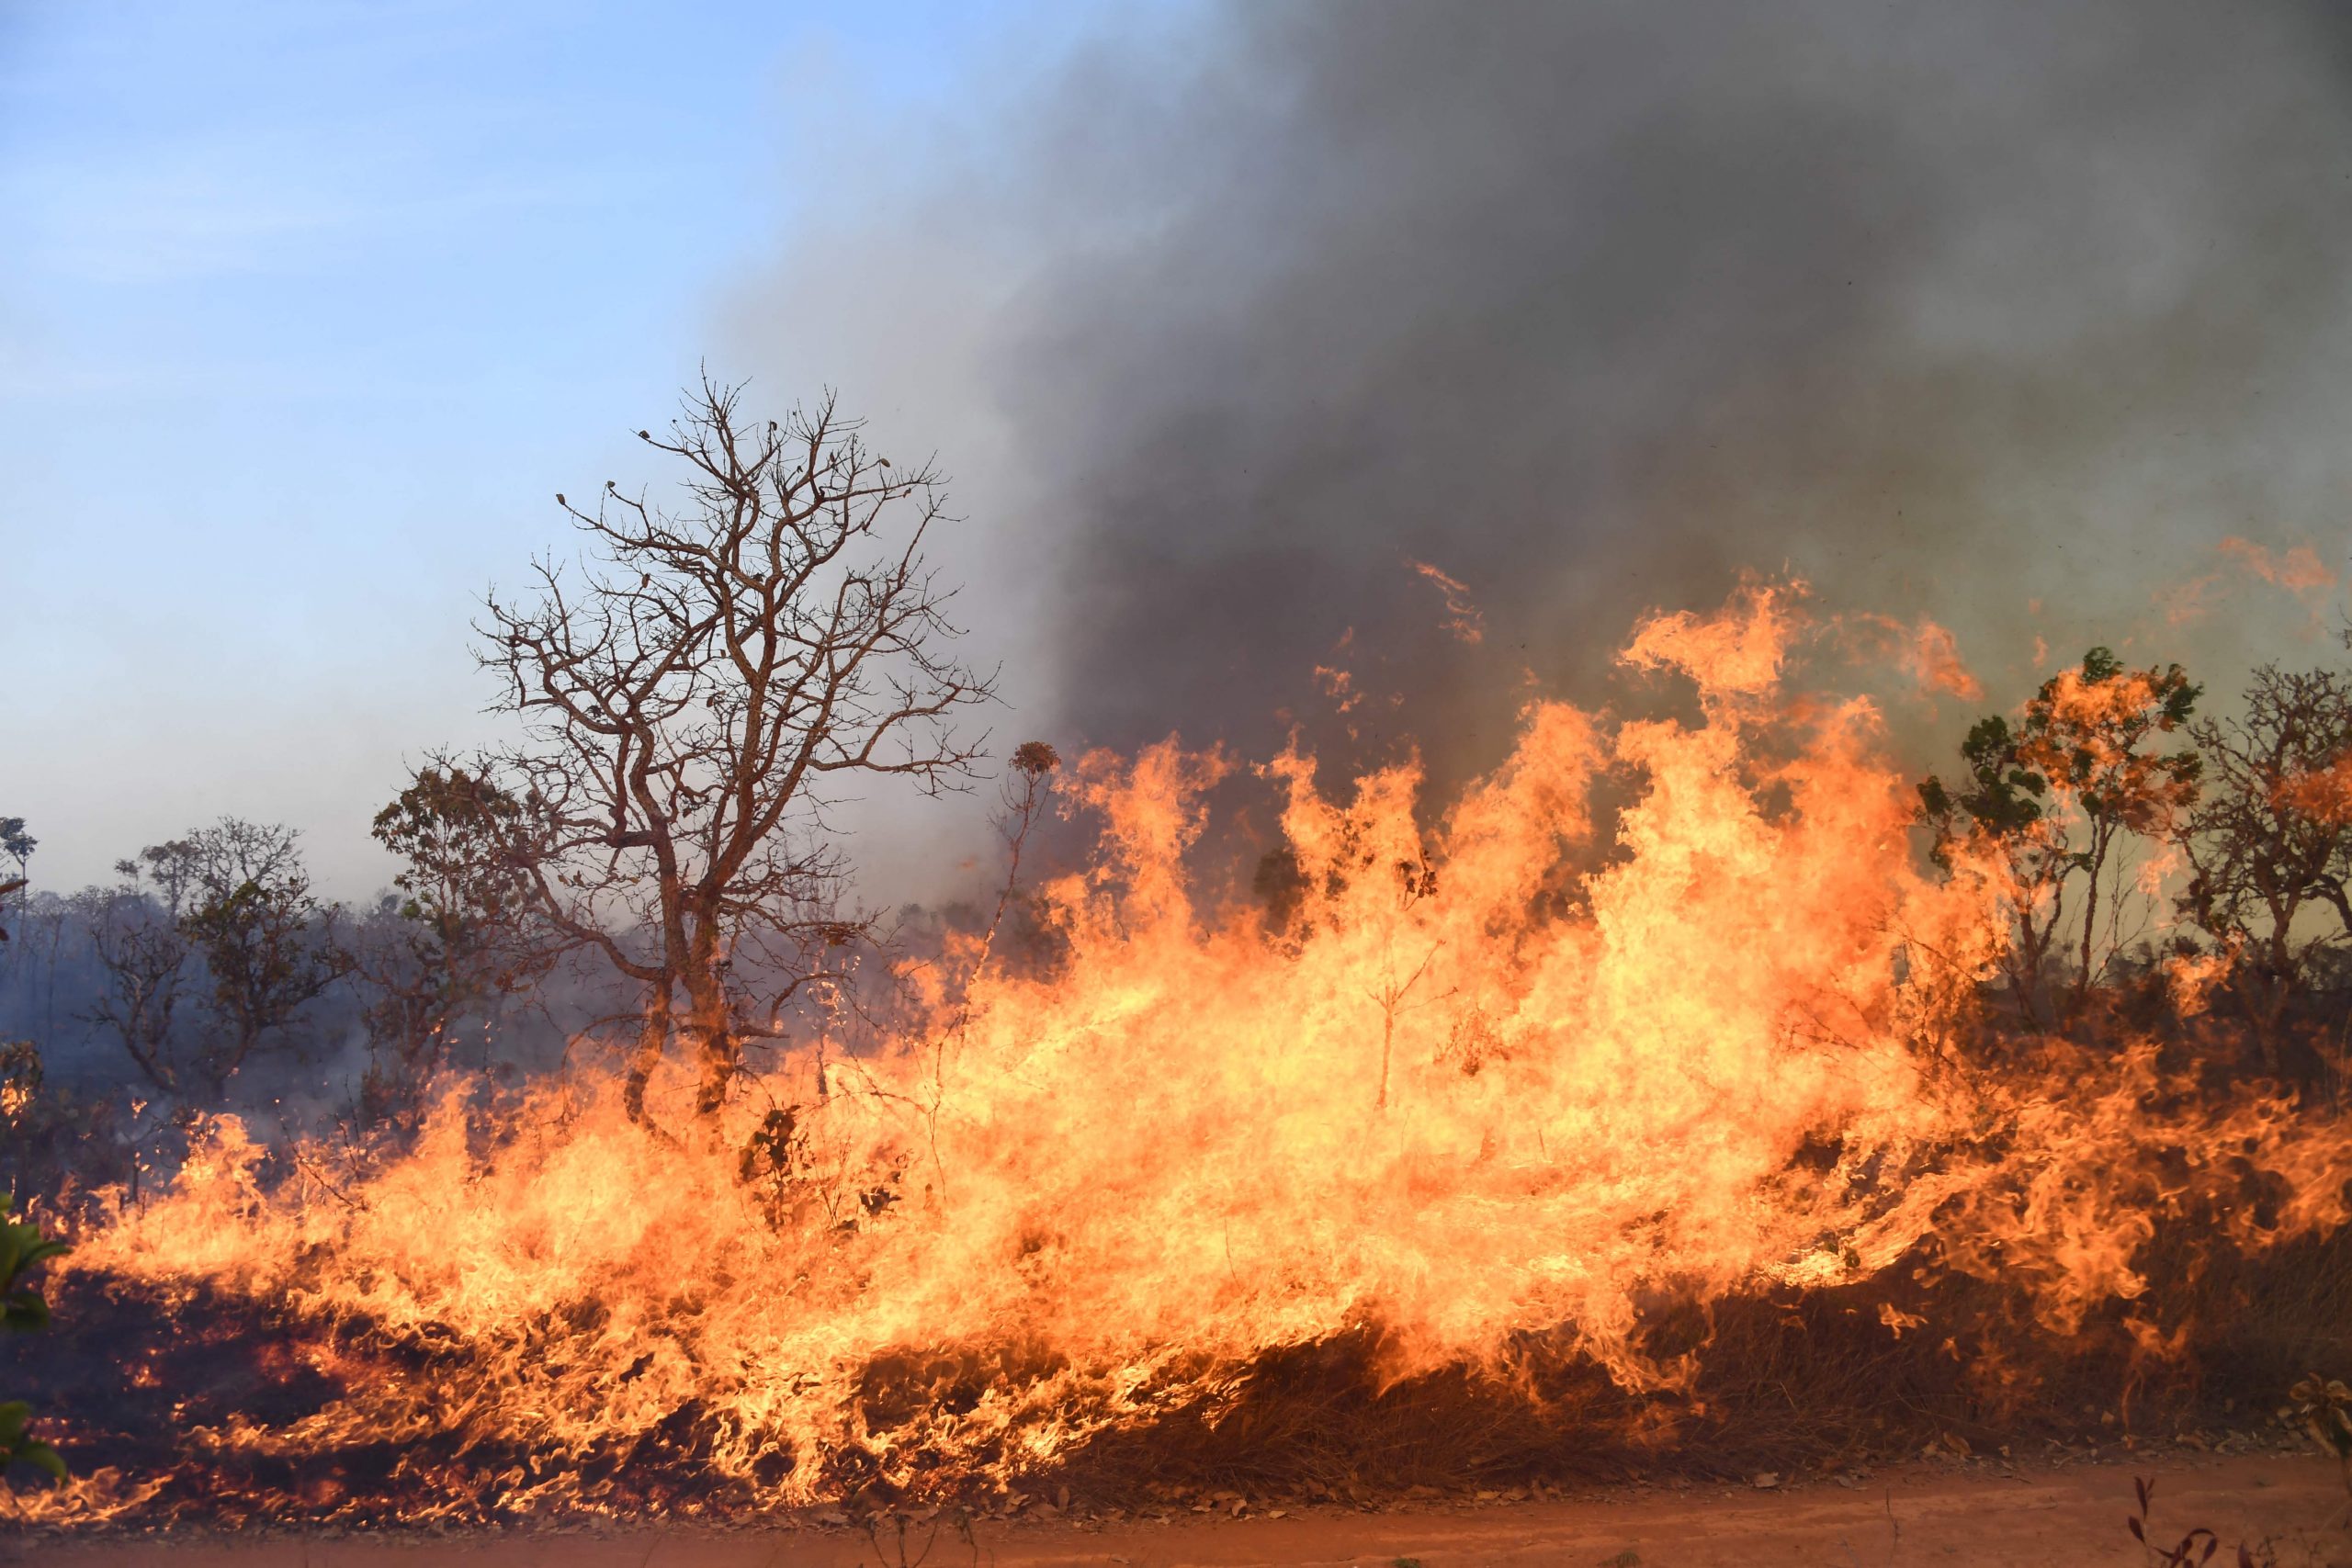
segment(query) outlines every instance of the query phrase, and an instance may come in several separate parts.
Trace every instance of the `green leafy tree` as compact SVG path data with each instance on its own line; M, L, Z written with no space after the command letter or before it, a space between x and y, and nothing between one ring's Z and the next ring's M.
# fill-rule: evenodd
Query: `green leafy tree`
M176 1025L192 949L183 923L192 892L193 850L184 840L144 848L137 857L116 863L117 885L111 888L85 890L74 900L105 979L84 1018L113 1031L141 1074L164 1095L178 1098L190 1073L183 1031Z
M1931 856L1938 865L1951 871L1960 849L1991 852L2001 868L2014 910L2013 938L2002 960L2018 1008L2030 1020L2036 1016L2034 994L2063 914L2066 845L2046 818L2051 792L2046 777L2025 763L2017 735L2006 718L1996 714L1976 722L1959 747L1965 772L1951 784L1933 773L1919 784L1920 818L1932 831Z
M266 1034L284 1029L341 974L340 955L326 929L328 912L312 896L293 829L227 818L189 836L195 853L195 899L182 923L203 957L211 982L208 1003L216 1033L202 1060L212 1089L222 1092Z
M1977 722L1960 747L1965 772L1950 784L1932 774L1919 784L1920 820L1933 831L1932 855L1949 868L1961 850L1988 855L2005 876L2017 921L2007 969L2020 1009L2039 1022L2036 997L2045 966L2068 926L2070 893L2080 887L2071 1010L2079 1011L2104 964L2099 956L2102 906L2112 924L2120 900L2120 845L2127 834L2165 839L2198 797L2202 761L2193 750L2157 750L2154 743L2188 724L2201 693L2177 664L2129 671L2109 649L2096 646L2078 666L2044 682L2014 726L1998 715Z
M28 861L39 842L26 831L26 820L20 817L0 817L0 851L15 862L19 878L28 876Z
M437 762L419 770L409 785L373 819L372 835L405 863L393 880L399 895L374 920L363 922L348 950L354 971L370 994L366 1019L377 1057L367 1089L372 1109L407 1103L443 1064L459 1022L477 1012L494 1011L503 999L546 972L563 948L563 940L537 917L529 874L521 867L528 824L524 803L489 781L457 766Z
M16 876L0 876L0 901L26 888L28 879L28 861L38 842L26 832L25 819L19 817L0 817L0 851L16 863ZM0 925L0 943L8 941L6 929Z
M160 1090L179 1098L201 1091L218 1099L265 1037L285 1028L341 974L340 953L332 941L331 913L311 897L293 829L224 818L219 823L156 846L117 866L122 884L88 902L94 948L112 984L91 1015L115 1028L136 1063ZM192 1040L173 1022L191 955L201 959L208 985L200 996L209 1024Z
M26 1276L42 1262L67 1250L62 1243L43 1237L36 1226L9 1220L10 1201L0 1196L0 1330L16 1334L47 1328L51 1315L44 1297L26 1280ZM59 1480L66 1474L62 1459L49 1443L27 1436L32 1408L23 1401L0 1402L0 1472L16 1463L26 1463Z

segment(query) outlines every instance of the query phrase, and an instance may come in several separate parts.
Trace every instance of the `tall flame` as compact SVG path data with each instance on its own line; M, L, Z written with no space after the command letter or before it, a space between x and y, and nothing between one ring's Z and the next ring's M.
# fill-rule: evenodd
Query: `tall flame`
M1928 875L1909 845L1910 794L1884 759L1871 704L1788 699L1781 676L1801 615L1785 591L1757 589L1720 614L1652 619L1623 657L1696 683L1697 718L1614 722L1555 701L1532 704L1510 757L1425 828L1416 764L1375 771L1332 795L1297 750L1265 763L1298 876L1277 930L1256 906L1204 908L1185 862L1227 760L1163 742L1131 759L1090 755L1062 783L1065 803L1102 823L1099 862L1041 890L1064 951L1046 974L981 965L931 987L917 1022L863 1055L800 1049L752 1078L717 1126L664 1134L630 1122L615 1082L573 1078L532 1089L492 1124L458 1092L348 1180L257 1179L262 1149L223 1118L164 1199L122 1209L76 1252L74 1269L152 1290L264 1303L344 1393L309 1416L197 1433L213 1452L294 1454L362 1441L537 1456L492 1481L502 1506L594 1503L579 1466L693 1418L707 1435L698 1463L761 1500L805 1501L864 1477L912 1492L1046 1470L1101 1433L1206 1397L1268 1355L1347 1335L1374 1336L1385 1380L1455 1366L1503 1377L1526 1333L1542 1333L1634 1395L1690 1389L1707 1352L1647 1332L1661 1310L1760 1289L1827 1290L1919 1258L2015 1290L2058 1336L2139 1295L2154 1217L2205 1192L2248 1247L2343 1223L2343 1136L2259 1094L2214 1109L2169 1090L2150 1046L1991 1077L1954 1070L1943 1054L2001 940L1997 889L1988 874ZM1883 1304L1890 1337L1919 1319Z

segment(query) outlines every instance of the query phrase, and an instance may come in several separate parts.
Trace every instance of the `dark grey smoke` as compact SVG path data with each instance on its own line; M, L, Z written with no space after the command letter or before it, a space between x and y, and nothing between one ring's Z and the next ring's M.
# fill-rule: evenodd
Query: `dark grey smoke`
M2222 536L2316 543L2340 567L2352 466L2352 94L2345 6L2182 1L1640 0L1635 3L1229 5L1184 51L1098 49L1062 79L1042 131L1015 139L1009 205L1033 204L1043 252L986 361L1040 530L1063 564L1046 615L1068 737L1128 744L1170 731L1264 744L1274 703L1306 704L1308 672L1352 626L1346 661L1372 689L1409 694L1403 727L1476 764L1515 699L1515 669L1576 686L1645 606L1707 604L1747 570L1797 569L1844 602L1948 618L1996 690L2040 626L2057 646L2146 624L2151 589L2204 569ZM1464 648L1410 557L1462 578L1486 613L1486 642Z

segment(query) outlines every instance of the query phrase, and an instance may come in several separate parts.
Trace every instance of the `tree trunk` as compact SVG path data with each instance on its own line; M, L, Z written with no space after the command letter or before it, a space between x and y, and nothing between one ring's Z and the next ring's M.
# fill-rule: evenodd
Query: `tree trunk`
M650 1077L664 1054L671 1027L672 1009L669 983L665 980L649 989L641 1023L639 1040L628 1069L625 1091L625 1108L632 1122L645 1122L644 1098Z
M2093 979L2093 964L2096 937L2096 922L2099 900L2099 879L2107 855L2107 846L2102 834L2095 845L2087 875L2079 973L2069 1013L2077 1021L2086 1008Z
M1383 998L1384 1028L1380 1073L1375 1109L1384 1112L1387 1107L1390 1081L1396 1002L1393 996Z
M714 929L706 922L695 934L684 980L689 1004L684 1032L701 1068L696 1099L696 1114L704 1119L717 1115L740 1062L740 1049L730 1029L730 1010Z
M2283 920L2275 919L2267 946L2257 1014L2254 1020L2254 1032L2264 1072L2276 1078L2280 1069L2278 1034L2292 988L2292 955L2286 935L2286 927L2292 919L2291 909Z

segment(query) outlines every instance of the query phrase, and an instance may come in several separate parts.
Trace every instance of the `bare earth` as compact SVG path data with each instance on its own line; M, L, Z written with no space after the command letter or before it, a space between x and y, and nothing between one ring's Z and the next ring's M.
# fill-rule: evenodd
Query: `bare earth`
M1319 1508L1281 1517L1183 1517L1174 1523L996 1523L980 1529L978 1561L1007 1568L1108 1562L1141 1568L1317 1564L1389 1568L1404 1559L1432 1568L1476 1564L1577 1564L1586 1568L1747 1568L1753 1564L1834 1564L1848 1568L1951 1563L1984 1568L2143 1564L2151 1560L2124 1530L2135 1474L2156 1480L2154 1535L2168 1546L2192 1525L2220 1533L2219 1568L2234 1562L2236 1544L2271 1545L2281 1568L2352 1568L2352 1531L2342 1527L2346 1494L2334 1463L2313 1456L2280 1455L2083 1464L2054 1470L1894 1468L1849 1486L1642 1488L1555 1501L1455 1505L1377 1513ZM76 1540L50 1536L0 1542L0 1559L65 1568L772 1568L876 1563L875 1549L862 1534L827 1528L714 1532L673 1529L380 1536L317 1534ZM971 1550L944 1536L928 1558L933 1568L972 1562ZM922 1545L920 1529L910 1537L909 1563ZM880 1561L898 1568L893 1541Z

